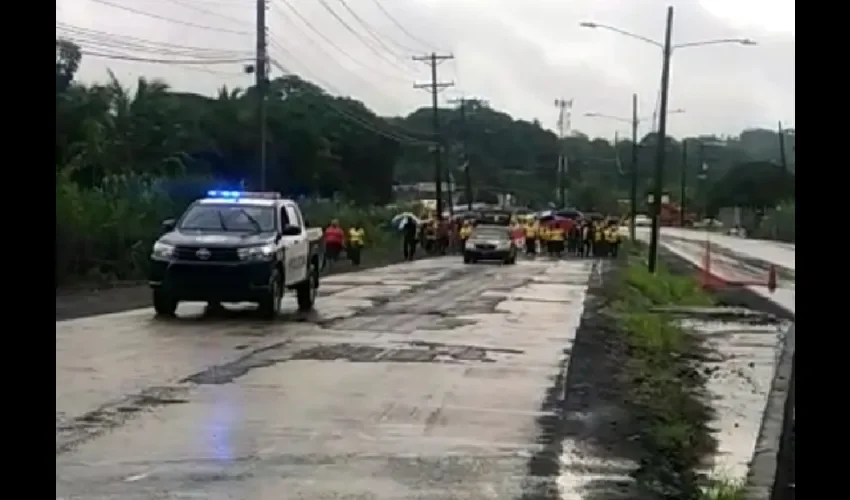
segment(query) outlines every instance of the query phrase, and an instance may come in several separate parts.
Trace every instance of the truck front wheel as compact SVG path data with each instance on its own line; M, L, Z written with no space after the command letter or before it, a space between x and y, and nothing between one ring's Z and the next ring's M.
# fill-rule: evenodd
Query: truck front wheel
M283 275L276 269L270 281L268 289L264 293L263 297L259 301L258 311L261 317L271 320L276 318L280 312L283 292Z
M302 283L298 284L296 289L298 309L301 311L311 311L315 303L319 281L320 270L317 262L311 262L309 268L306 279Z
M178 303L178 301L170 296L165 292L156 288L153 292L153 304L155 312L158 316L173 317L175 314Z

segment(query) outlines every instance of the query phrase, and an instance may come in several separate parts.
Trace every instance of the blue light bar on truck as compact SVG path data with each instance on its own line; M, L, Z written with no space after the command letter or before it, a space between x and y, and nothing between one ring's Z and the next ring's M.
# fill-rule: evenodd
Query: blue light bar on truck
M251 199L280 199L280 194L275 192L246 192L222 190L211 190L207 192L207 196L211 198L234 199L246 198Z

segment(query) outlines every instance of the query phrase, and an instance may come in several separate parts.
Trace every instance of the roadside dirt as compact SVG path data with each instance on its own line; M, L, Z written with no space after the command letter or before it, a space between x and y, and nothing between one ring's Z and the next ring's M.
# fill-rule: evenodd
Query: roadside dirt
M584 311L571 351L567 371L556 378L545 399L541 410L549 415L540 418L538 424L542 431L538 441L543 448L530 459L528 467L530 476L547 478L524 496L523 500L554 500L560 497L557 479L565 466L587 468L581 472L597 477L583 487L582 498L589 500L634 500L639 499L631 481L621 479L631 471L623 468L623 464L633 462L637 456L637 450L631 439L635 424L626 411L625 402L628 388L622 370L627 354L618 336L611 334L612 322L602 313L607 303L604 286L610 282L614 282L619 271L619 263L599 259L588 287Z
M145 282L134 281L104 285L78 286L56 289L56 321L120 312L150 306L150 290ZM388 256L383 254L370 258L366 253L360 267L354 267L347 261L338 262L334 268L323 274L331 275L384 266L401 262L401 258L397 256Z

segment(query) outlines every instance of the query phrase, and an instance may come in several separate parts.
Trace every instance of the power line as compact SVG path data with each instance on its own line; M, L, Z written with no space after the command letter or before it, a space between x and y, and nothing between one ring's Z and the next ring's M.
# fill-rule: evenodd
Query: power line
M249 54L249 51L236 51L212 49L205 47L182 45L145 39L126 35L121 35L103 31L79 27L63 23L56 23L57 36L64 38L74 38L101 45L112 45L116 48L121 48L145 52L168 54L188 53L193 54L203 54L220 58L234 57Z
M377 56L392 65L398 66L405 69L405 71L410 71L406 67L391 59L387 58L385 54L373 46L368 39L367 39L353 28L343 19L339 15L327 2L326 0L318 0L321 6L338 22L349 32L359 40L371 51Z
M118 60L143 62L174 65L191 65L198 64L202 65L209 64L224 64L243 63L251 59L237 59L161 59L141 57L121 54L107 53L85 50L81 50L82 55Z
M179 0L165 0L170 3L204 14L230 21L240 25L244 25L247 23L245 21L223 14L187 3L183 1Z
M401 129L397 132L391 132L395 139L405 142L414 143L431 144L431 142L421 139L416 138L417 132L408 130ZM323 87L332 91L341 97L344 93L334 87L321 79L311 76L311 80L315 81ZM285 48L272 41L272 45L286 55L292 60L306 67L302 61L301 61ZM275 62L271 63L286 75L293 75L297 76L295 73L284 67L280 63Z
M317 78L311 75L305 70L309 69L309 65L305 64L303 60L295 56L291 51L286 48L273 37L270 37L270 46L286 56L285 59L297 63L303 69L302 73L306 74L311 79L316 81L340 94L341 93L322 82ZM338 65L347 71L361 82L377 91L380 96L386 93L380 89L368 80L368 79L353 71L348 70L345 66ZM319 45L312 40L308 39L314 46L314 47L322 52L329 58L333 60L333 56L329 54Z
M73 35L59 34L56 38L67 40L83 48L102 51L119 51L124 52L129 51L138 56L151 57L157 57L162 56L166 57L187 58L199 60L240 59L248 57L248 54L217 52L219 53L207 52L198 52L193 50L152 47L130 43L124 43L108 40L103 40L96 38Z
M245 3L244 0L184 0L192 3L196 3L208 6L238 7L244 7ZM161 3L166 2L172 3L172 0L154 0Z
M373 27L360 17L348 4L345 0L337 0L343 7L363 28L384 50L396 57L398 57L391 48L386 45ZM389 37L388 40L400 48L405 52L416 52L415 50L407 48L391 39ZM403 65L408 62L402 59Z
M88 36L94 43L88 42L89 45L94 45L96 50L82 49L83 55L108 59L175 66L184 66L189 65L190 69L200 70L201 68L190 68L195 65L225 64L232 63L244 63L250 61L248 57L238 58L191 58L181 59L144 57L112 52L111 50L118 49L155 52L157 48L145 47L145 43L156 43L141 38L127 37L122 41L118 35L81 28L68 27L69 31ZM431 144L431 142L402 134L377 129L362 118L334 106L329 102L322 100L324 104L341 116L374 133L399 142L411 144ZM251 34L248 32L239 32L191 23L111 3L106 0L92 0L108 6L147 17L195 28L241 34ZM261 18L260 13L265 11L265 0L258 0L258 43L257 66L262 67L262 62L272 63L286 74L292 74L279 64L268 59L263 50L259 50L261 43L265 45L265 20ZM199 47L175 46L171 47L191 50L196 49L205 50ZM269 82L264 74L258 80ZM168 50L161 46L160 51ZM337 19L344 24L343 19ZM166 46L172 44L160 44Z
M182 57L200 61L233 60L249 60L247 55L235 54L200 54L189 51L161 50L122 44L110 43L106 43L88 40L77 37L61 37L85 49L91 49L97 51L130 51L138 53L138 57L150 57L157 56L174 57L178 58Z
M251 33L246 31L240 31L197 24L152 13L113 3L106 0L90 0L96 3L98 3L117 9L133 13L138 15L185 26L197 29L242 35L251 35Z
M363 118L357 116L352 113L345 111L331 103L330 99L324 99L321 102L332 111L367 130L384 137L390 139L403 143L428 145L432 144L431 142L408 136L404 134L388 131L381 130L370 124ZM284 74L289 75L294 75L288 70L273 59L270 63Z
M418 43L431 50L436 50L436 48L431 44L419 38L406 29L394 16L392 16L379 0L372 0L376 6L396 27L410 39Z
M311 31L314 33L326 43L353 63L364 69L374 73L379 73L382 77L408 82L410 80L406 77L383 71L378 68L366 64L361 61L342 48L318 29L305 17L297 10L296 10L288 0L278 0L288 9ZM276 3L272 3L272 8L282 17L294 26L298 26L293 21ZM302 30L303 37L313 46L333 59L334 58L309 36Z

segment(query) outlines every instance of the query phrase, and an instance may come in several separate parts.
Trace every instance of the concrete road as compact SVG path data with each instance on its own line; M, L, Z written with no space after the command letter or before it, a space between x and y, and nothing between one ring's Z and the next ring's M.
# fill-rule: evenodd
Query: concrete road
M545 395L568 362L568 354L582 313L587 286L594 269L591 262L523 261L514 266L463 265L457 257L421 261L326 278L316 312L304 317L291 312L269 325L240 310L215 318L205 317L200 304L181 306L178 320L155 320L150 309L57 323L56 496L65 499L174 499L191 498L240 500L327 499L458 499L513 498L542 481L528 464L540 446L538 421L550 415L542 409Z

